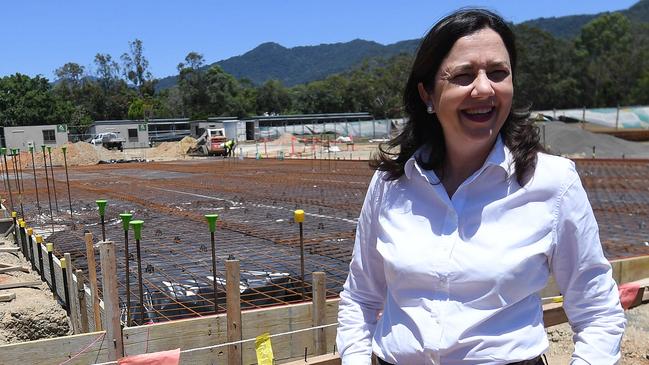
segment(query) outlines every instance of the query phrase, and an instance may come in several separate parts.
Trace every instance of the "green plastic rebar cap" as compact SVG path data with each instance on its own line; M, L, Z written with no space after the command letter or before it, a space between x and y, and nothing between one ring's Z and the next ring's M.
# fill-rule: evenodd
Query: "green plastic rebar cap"
M215 232L216 226L216 222L218 219L218 214L206 214L205 217L208 223L210 232Z
M104 216L105 212L105 208L107 204L107 201L105 200L96 200L96 203L98 207L100 216Z
M141 232L143 225L144 221L140 220L134 220L129 222L130 226L133 228L135 238L136 240L140 240L141 238Z
M52 147L51 146L47 146L48 153L52 154L51 153Z
M2 147L1 149L0 147L0 155L6 155L7 151L7 148Z
M66 153L67 147L68 146L62 146L61 148L64 155Z
M45 145L41 145L41 148L43 152L45 152L46 146Z
M121 213L119 215L122 221L124 231L128 231L129 227L129 223L131 220L133 215L130 213Z
M33 154L34 150L34 147L33 146L29 146L29 152Z

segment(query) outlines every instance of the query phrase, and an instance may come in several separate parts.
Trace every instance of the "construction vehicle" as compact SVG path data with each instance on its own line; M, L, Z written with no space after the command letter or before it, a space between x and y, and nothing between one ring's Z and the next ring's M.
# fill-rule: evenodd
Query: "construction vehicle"
M186 154L198 156L219 155L225 156L228 153L225 145L227 138L225 134L225 129L221 128L208 128L197 140L195 146L190 148Z

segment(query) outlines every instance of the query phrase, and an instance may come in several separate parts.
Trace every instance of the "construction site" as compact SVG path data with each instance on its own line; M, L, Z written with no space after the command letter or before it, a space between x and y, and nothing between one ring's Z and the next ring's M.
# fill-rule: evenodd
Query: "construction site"
M338 293L342 290L352 253L357 219L372 173L366 161L377 148L377 143L312 144L296 143L290 138L240 146L233 157L192 157L185 154L193 141L186 139L139 151L112 152L81 142L66 145L66 150L7 152L8 164L2 163L6 237L12 237L14 223L18 233L2 247L17 244L30 262L43 290L52 290L69 328L54 320L57 330L52 339L26 338L13 334L0 349L0 363L47 364L116 363L118 357L180 348L182 364L258 363L260 354L260 336L271 336L275 363L339 364L334 344ZM617 283L640 282L642 289L635 301L635 307L649 299L643 288L649 286L649 237L645 234L649 215L649 146L644 146L636 158L609 156L574 159L600 226L601 241L607 258L612 262ZM546 326L566 322L559 304L548 302ZM1 274L0 284L15 282L20 276ZM543 297L559 295L551 282ZM30 297L26 288L16 289L15 297ZM137 234L128 221L143 221ZM649 348L637 350L638 359L649 354ZM47 260L47 243L51 243L52 259ZM111 259L115 268L101 267ZM216 222L212 231L209 221Z

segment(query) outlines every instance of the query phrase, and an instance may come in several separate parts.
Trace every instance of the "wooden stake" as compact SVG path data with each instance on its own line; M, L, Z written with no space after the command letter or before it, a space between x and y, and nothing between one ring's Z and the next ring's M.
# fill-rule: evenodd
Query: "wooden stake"
M102 277L103 298L105 307L105 325L108 342L109 360L116 360L123 357L123 343L120 319L119 296L118 298L115 248L113 242L109 241L102 241L100 247L100 258Z
M326 274L323 272L314 272L312 275L313 288L312 299L313 306L312 307L312 326L320 326L325 324L326 298ZM327 343L324 328L314 330L314 341L315 355L322 355L326 353Z
M88 319L88 312L87 308L85 286L84 287L85 276L82 270L78 269L75 272L77 280L76 285L77 293L77 297L79 305L79 313L81 328L81 332L85 333L89 332Z
M94 319L95 331L101 331L102 329L101 316L98 293L97 278L96 269L96 265L93 242L93 237L92 233L85 233L85 242L86 246L89 281L91 292L91 298L93 306L93 315Z
M29 281L27 282L12 283L6 284L0 284L0 290L16 288L25 287L31 287L38 286L43 282L39 281Z
M81 326L78 313L77 287L74 281L73 269L71 256L69 253L65 253L64 256L67 266L66 274L67 278L68 290L68 296L70 301L68 305L70 312L70 317L72 324L75 335L81 333Z
M225 260L226 272L226 295L227 317L227 338L228 342L238 341L242 340L241 318L240 295L240 265L239 260ZM240 365L242 361L242 353L240 344L228 346L228 359L227 363L230 365Z

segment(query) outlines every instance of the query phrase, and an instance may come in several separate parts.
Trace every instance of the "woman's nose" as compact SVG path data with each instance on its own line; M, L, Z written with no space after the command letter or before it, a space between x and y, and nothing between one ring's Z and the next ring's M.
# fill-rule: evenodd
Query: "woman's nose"
M485 72L479 72L474 81L473 89L471 95L476 98L489 97L493 96L495 93L490 80Z

